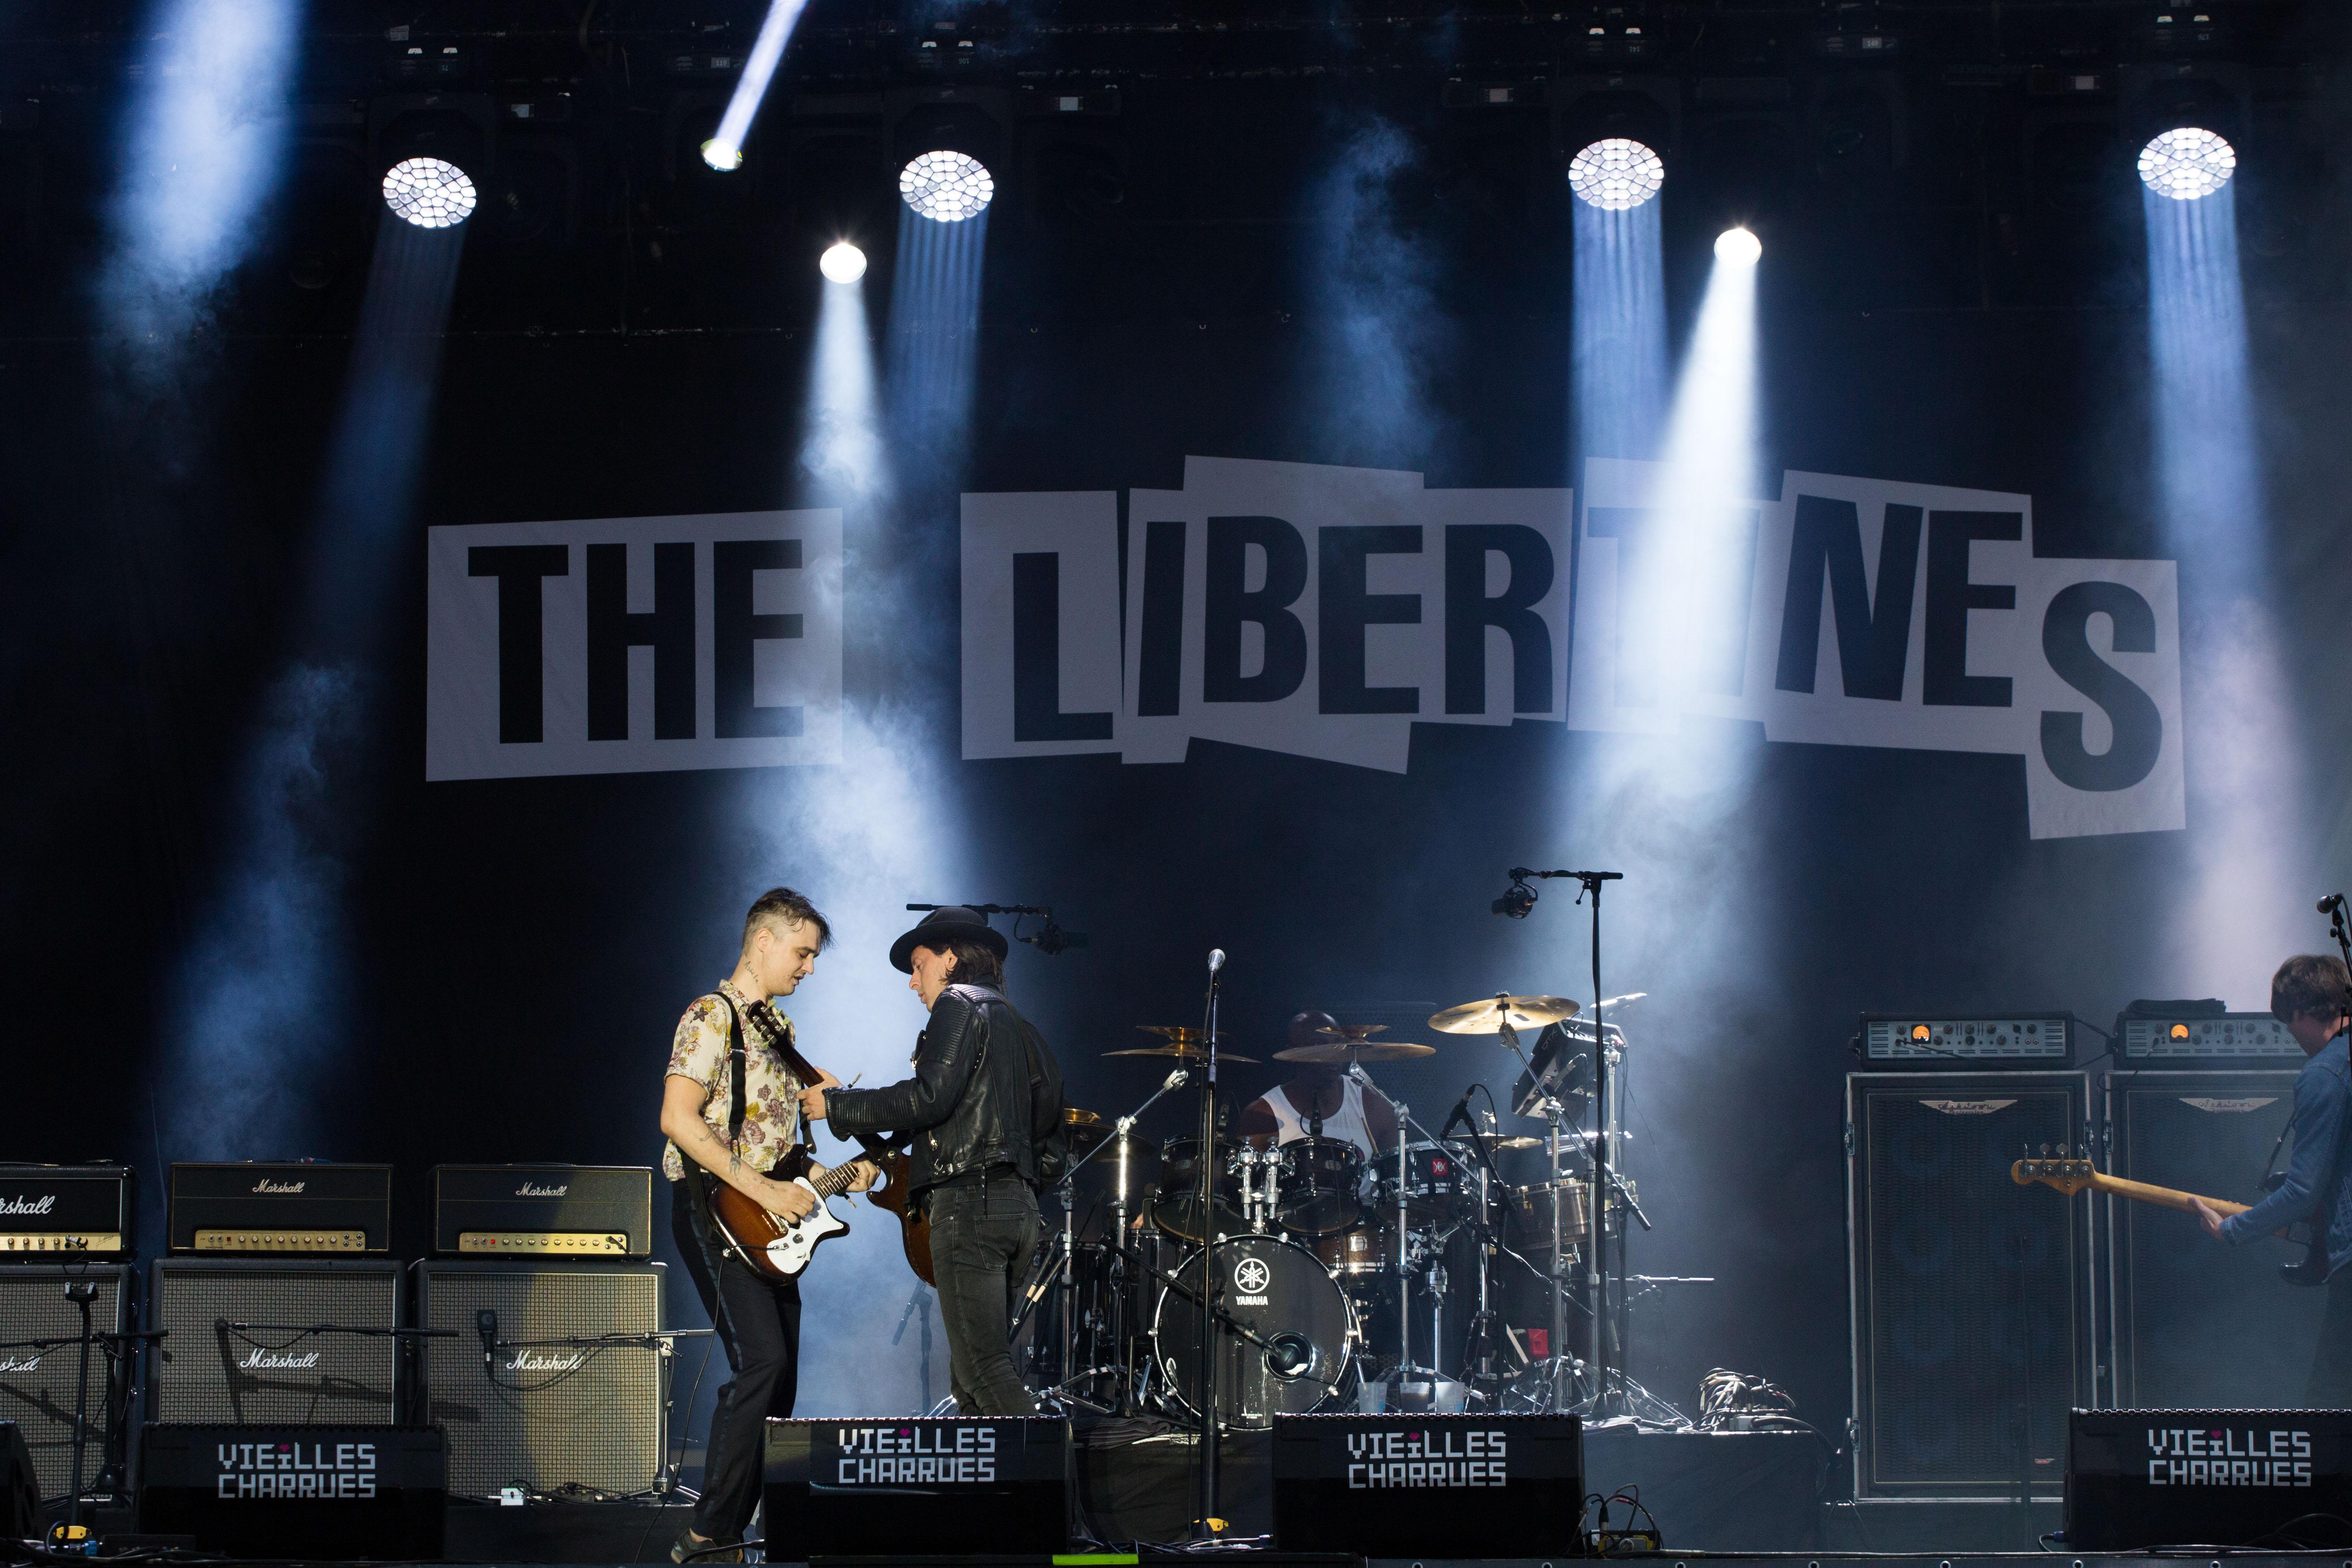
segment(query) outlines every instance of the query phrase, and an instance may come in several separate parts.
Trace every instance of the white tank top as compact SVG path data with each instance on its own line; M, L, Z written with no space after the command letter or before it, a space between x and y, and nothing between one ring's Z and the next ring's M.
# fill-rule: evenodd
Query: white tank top
M1354 1142L1370 1156L1375 1152L1365 1112L1362 1087L1351 1079L1344 1079L1342 1105L1322 1122L1322 1136ZM1277 1087L1268 1091L1265 1099L1277 1123L1277 1143L1286 1143L1308 1136L1306 1121L1289 1100L1284 1089Z

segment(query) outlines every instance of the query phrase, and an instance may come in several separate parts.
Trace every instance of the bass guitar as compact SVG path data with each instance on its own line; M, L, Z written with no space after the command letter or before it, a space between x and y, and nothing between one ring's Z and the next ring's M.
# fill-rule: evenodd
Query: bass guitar
M2226 1216L2246 1212L2252 1205L2117 1177L2097 1171L2086 1158L2023 1158L2011 1164L2011 1179L2020 1185L2045 1184L2071 1196L2083 1191L2094 1191L2193 1214L2195 1202L2201 1202ZM2325 1231L2322 1226L2305 1244L2306 1253L2303 1260L2280 1266L2281 1276L2290 1284L2307 1287L2326 1284L2324 1245L2316 1237Z

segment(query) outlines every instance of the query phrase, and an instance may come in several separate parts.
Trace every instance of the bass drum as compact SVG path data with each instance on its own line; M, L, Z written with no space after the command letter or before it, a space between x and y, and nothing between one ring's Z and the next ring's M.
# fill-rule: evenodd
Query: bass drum
M1176 1271L1177 1287L1162 1289L1153 1324L1154 1357L1173 1396L1196 1417L1200 1375L1201 1310L1197 1303L1206 1261L1223 1315L1255 1337L1255 1343L1221 1323L1215 1336L1216 1403L1221 1419L1241 1429L1268 1429L1275 1415L1307 1414L1341 1395L1355 1338L1354 1313L1346 1297L1318 1258L1297 1245L1269 1236L1241 1236L1191 1253Z

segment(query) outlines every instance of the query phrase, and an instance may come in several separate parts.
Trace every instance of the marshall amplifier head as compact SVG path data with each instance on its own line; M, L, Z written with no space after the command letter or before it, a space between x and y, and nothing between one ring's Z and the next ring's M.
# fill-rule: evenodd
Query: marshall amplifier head
M239 1163L174 1163L171 1168L167 1243L172 1252L270 1254L385 1254L390 1247L391 1166L379 1164Z
M2169 1545L2288 1547L2305 1544L2282 1536L2282 1529L2315 1514L2335 1518L2314 1524L2319 1539L2340 1540L2341 1520L2352 1516L2352 1410L2082 1410L2072 1411L2065 1473L2064 1523L2067 1549L2075 1552L2132 1551Z
M774 1562L804 1562L813 1557L968 1553L982 1543L990 1553L1049 1555L1067 1551L1071 1538L1071 1445L1068 1421L1043 1418L769 1420L763 1502Z
M131 1208L136 1178L129 1167L118 1165L55 1165L0 1164L0 1260L84 1257L121 1259L131 1256L135 1230Z
M200 1547L240 1557L436 1560L442 1556L446 1491L443 1437L437 1429L383 1426L150 1425L142 1430L138 1514L141 1533L193 1535Z
M1309 1415L1274 1416L1272 1483L1275 1547L1283 1552L1342 1552L1367 1557L1555 1557L1580 1554L1584 1494L1580 1422L1574 1415Z
M446 1257L557 1256L645 1258L652 1252L651 1167L585 1166L553 1164L495 1164L435 1166L435 1254Z

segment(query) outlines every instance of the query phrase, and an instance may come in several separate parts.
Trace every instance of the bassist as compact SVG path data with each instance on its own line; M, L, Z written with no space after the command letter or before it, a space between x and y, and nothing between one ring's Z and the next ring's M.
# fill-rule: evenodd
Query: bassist
M671 1550L674 1562L709 1547L739 1543L759 1500L765 1418L790 1415L795 1398L801 1304L797 1279L769 1277L733 1255L711 1219L707 1181L721 1181L787 1221L813 1213L818 1201L808 1189L774 1175L823 1174L825 1168L806 1163L798 1095L804 1083L791 1022L771 1005L772 998L793 993L830 939L828 924L804 896L781 887L761 895L748 911L738 965L716 991L698 997L678 1023L667 1068L660 1127L668 1139L662 1162L673 1191L673 1233L685 1264L724 1350L734 1376L716 1395L699 1502L690 1529ZM875 1179L868 1165L850 1188L863 1192Z
M2206 1232L2235 1246L2270 1234L2307 1217L2320 1232L2315 1251L2320 1271L2329 1279L2323 1325L2305 1397L2307 1408L2352 1407L2352 1272L2339 1272L2352 1258L2352 1205L2344 1190L2352 1183L2352 1163L2343 1159L2343 1145L2352 1102L2352 1058L2347 1058L2347 1028L2352 1028L2352 976L2337 956L2300 955L2283 963L2272 982L2272 1010L2309 1057L2294 1088L2294 1151L2283 1182L2268 1197L2244 1213L2225 1217L2209 1204L2191 1199Z

